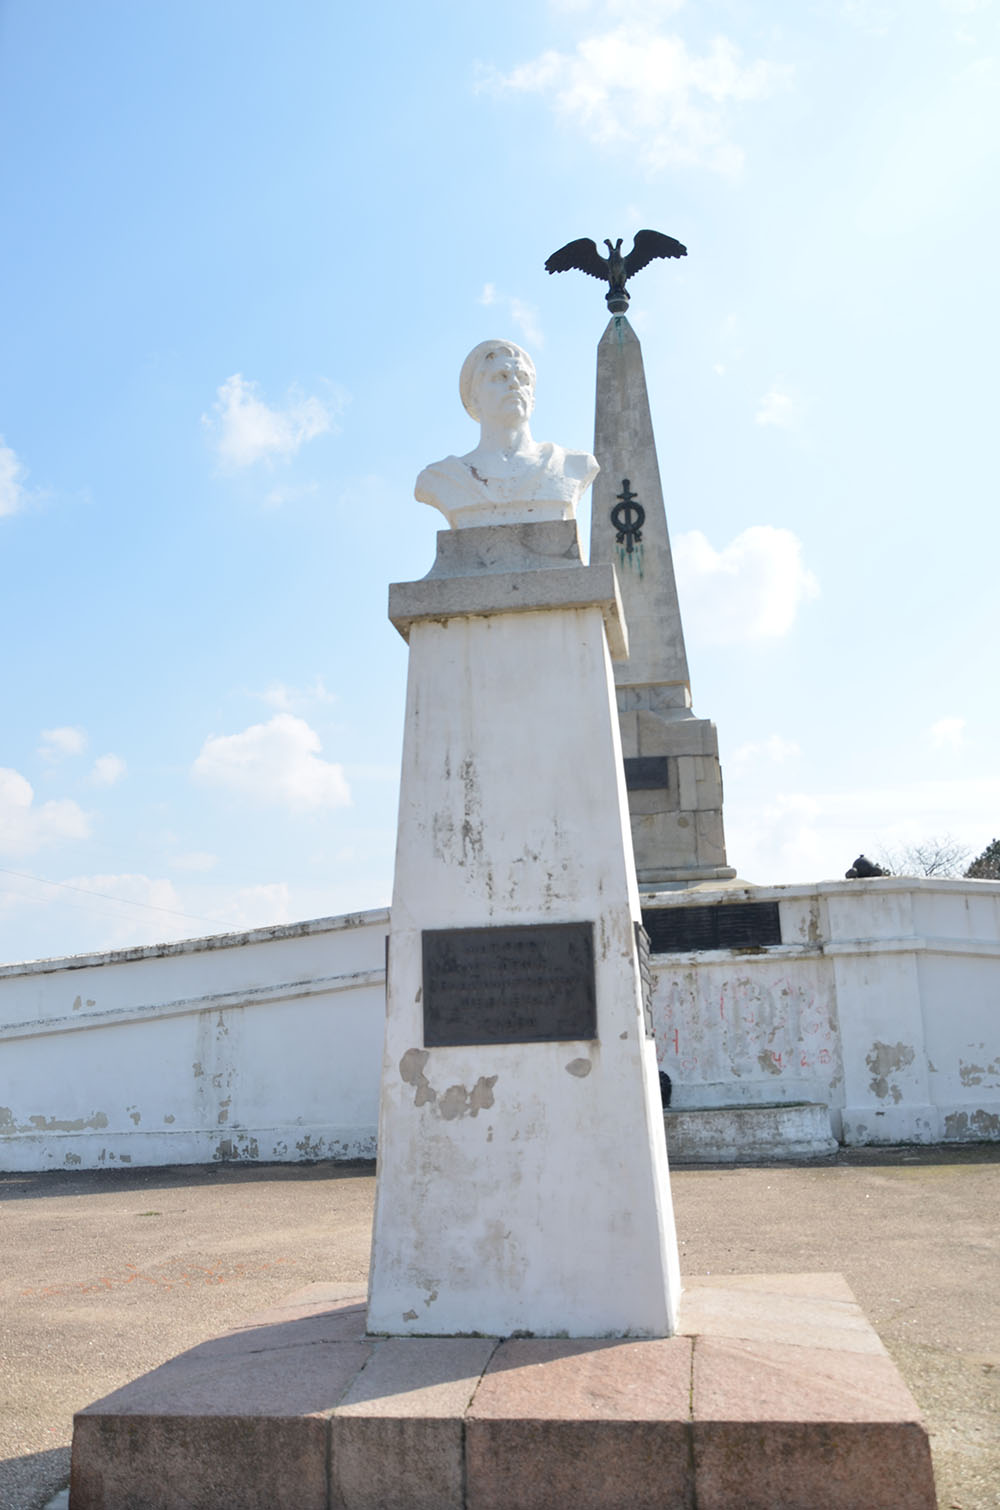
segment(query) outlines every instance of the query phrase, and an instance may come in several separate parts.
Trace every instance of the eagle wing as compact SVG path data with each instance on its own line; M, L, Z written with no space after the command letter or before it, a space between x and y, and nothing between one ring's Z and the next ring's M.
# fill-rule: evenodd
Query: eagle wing
M625 275L626 279L632 276L656 258L675 258L687 255L687 248L674 238L650 229L639 230L635 237L632 249L625 261Z
M551 255L545 262L545 269L550 274L575 268L603 281L608 281L608 259L600 255L593 240L589 238L580 238L569 243Z

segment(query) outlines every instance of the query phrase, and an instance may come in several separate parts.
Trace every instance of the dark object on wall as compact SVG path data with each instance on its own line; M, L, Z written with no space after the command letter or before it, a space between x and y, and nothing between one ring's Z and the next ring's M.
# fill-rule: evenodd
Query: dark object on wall
M568 1040L590 1040L596 1038L596 1004L592 926L591 922L424 930L422 936L423 966L424 1040L425 1047L504 1043L538 1043Z
M611 523L616 531L616 543L625 546L626 554L632 555L636 545L642 542L642 527L645 522L645 510L638 500L637 495L631 490L629 478L622 478L622 492L617 494L617 502L610 512Z
M845 878L849 879L860 878L883 877L889 875L888 871L870 861L862 854L857 857L850 869L845 872Z
M670 776L669 757L664 756L624 757L624 764L626 787L628 791L669 788L670 784Z
M630 297L625 288L626 282L651 261L658 258L679 258L687 255L686 247L670 236L646 228L636 234L631 252L626 257L621 254L622 237L614 243L604 238L610 254L606 257L600 255L592 238L580 238L569 243L551 255L545 262L545 268L550 274L575 269L608 283L607 304L611 313L625 313Z
M650 936L653 954L721 949L751 949L776 945L782 943L778 902L756 903L734 903L684 907L650 908L643 911L643 924Z
M662 1105L664 1109L668 1109L671 1103L672 1089L672 1083L671 1078L667 1072L660 1070L659 1075L660 1088Z

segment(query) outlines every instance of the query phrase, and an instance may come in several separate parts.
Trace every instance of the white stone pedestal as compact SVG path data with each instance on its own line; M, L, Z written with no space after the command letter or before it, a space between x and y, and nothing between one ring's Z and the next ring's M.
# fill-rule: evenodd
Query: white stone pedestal
M606 1336L668 1336L675 1330L680 1284L654 1046L646 1021L636 925L640 920L606 625L622 646L613 569L580 564L575 522L474 528L440 535L438 560L429 578L390 589L390 616L410 641L410 659L388 977L377 1193L368 1317L371 1333ZM592 940L594 1021L583 1029L579 991L567 1005L580 1036L533 1042L504 1041L504 1022L520 1035L550 1018L560 985L546 980L556 936L538 925L588 924ZM425 978L424 949L439 946L438 930L501 930L514 927L524 934L457 934L457 976L438 957ZM435 1044L438 1004L463 1004L446 1035L472 1041ZM509 969L517 976L519 1002L496 1005ZM585 932L571 936L577 966L591 947Z

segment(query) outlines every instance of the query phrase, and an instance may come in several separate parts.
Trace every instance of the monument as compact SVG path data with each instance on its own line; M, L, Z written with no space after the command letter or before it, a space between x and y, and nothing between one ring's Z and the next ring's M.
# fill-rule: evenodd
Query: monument
M499 1510L799 1510L935 1510L929 1445L914 1401L839 1274L691 1276L682 1299L656 1067L648 1014L646 942L640 920L612 664L627 656L627 634L613 562L581 563L574 509L598 466L592 456L534 442L529 429L535 378L530 358L510 341L480 344L462 367L461 397L482 428L477 448L424 469L416 493L450 519L427 577L390 587L389 614L410 648L387 994L375 1218L369 1288L318 1281L220 1337L192 1348L75 1416L70 1510Z
M630 656L614 668L637 876L641 891L653 891L735 879L736 871L727 864L723 822L723 787L715 724L694 715L684 637L640 343L627 318L627 280L654 258L686 256L686 248L672 238L647 229L636 234L634 250L624 259L608 240L609 258L601 258L589 238L570 243L546 261L548 272L577 269L610 282L606 300L612 315L598 347L594 450L600 467L592 498L590 561L615 563L630 637Z
M655 1052L645 991L645 940L634 873L610 660L627 652L614 566L583 566L574 513L598 468L592 455L533 440L534 364L514 342L488 341L476 347L462 367L459 393L482 433L474 451L427 466L417 480L416 497L441 510L453 528L438 535L437 560L426 578L390 588L390 618L409 642L410 658L388 967L387 1016L368 1326L373 1333L668 1336L675 1329L679 1279Z

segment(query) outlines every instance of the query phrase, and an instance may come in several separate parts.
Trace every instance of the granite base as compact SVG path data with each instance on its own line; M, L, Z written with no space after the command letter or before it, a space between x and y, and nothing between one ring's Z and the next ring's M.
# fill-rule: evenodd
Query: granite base
M669 1510L934 1510L936 1503L928 1440L913 1398L841 1275L695 1276L686 1280L678 1335L664 1340L376 1337L367 1336L365 1300L342 1285L312 1285L234 1331L193 1349L84 1410L75 1417L70 1510L293 1510Z

